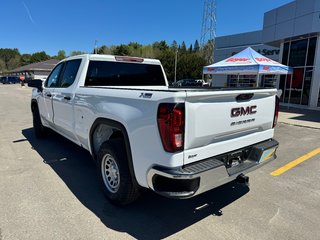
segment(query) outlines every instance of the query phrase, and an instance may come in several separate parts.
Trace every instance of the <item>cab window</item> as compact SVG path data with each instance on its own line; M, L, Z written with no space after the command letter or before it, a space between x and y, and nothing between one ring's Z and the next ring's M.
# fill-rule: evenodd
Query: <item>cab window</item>
M81 61L81 59L76 59L78 60L71 60L66 62L65 65L64 69L59 85L59 87L66 88L72 85L75 80L77 74Z
M63 63L60 63L60 64L56 66L47 79L44 86L49 88L53 88L58 86L58 82L59 78L63 65Z

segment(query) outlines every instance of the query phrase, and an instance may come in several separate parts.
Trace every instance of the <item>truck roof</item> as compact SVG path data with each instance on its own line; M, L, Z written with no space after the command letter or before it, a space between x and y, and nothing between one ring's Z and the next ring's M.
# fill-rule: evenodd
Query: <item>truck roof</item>
M141 63L148 64L159 65L161 64L159 60L155 59L146 58L127 56L117 56L113 55L97 54L81 54L83 55L78 55L69 57L63 60L63 61L68 60L83 58L85 58L89 60L111 61L115 62L117 61L124 62Z

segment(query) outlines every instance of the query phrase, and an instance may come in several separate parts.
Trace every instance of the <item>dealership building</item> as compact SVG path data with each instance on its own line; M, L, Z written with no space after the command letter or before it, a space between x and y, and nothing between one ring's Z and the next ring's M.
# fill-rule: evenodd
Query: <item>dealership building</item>
M264 16L263 29L259 31L226 36L216 38L215 58L215 62L225 59L237 53L250 46L261 54L276 61L293 68L293 74L280 76L270 75L265 75L260 78L259 86L266 87L276 87L282 91L281 101L282 105L286 105L320 110L320 0L295 0L295 1L265 13ZM257 77L250 75L237 76L233 75L224 76L222 75L216 75L213 79L213 86L227 86L232 87L239 83L243 86L256 86Z

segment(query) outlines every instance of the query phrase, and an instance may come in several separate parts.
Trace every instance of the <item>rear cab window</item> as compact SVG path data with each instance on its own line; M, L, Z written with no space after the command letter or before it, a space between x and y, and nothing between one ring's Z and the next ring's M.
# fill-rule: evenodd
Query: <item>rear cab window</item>
M141 63L114 62L113 62L91 60L89 64L85 82L85 86L166 86L166 81L162 69L160 65L147 64Z

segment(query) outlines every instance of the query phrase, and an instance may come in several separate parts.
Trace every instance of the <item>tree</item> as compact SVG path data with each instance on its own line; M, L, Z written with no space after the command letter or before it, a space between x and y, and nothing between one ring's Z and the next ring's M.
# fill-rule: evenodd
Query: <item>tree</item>
M22 54L21 57L21 64L22 66L27 65L32 63L31 60L31 54Z
M114 55L122 56L126 56L130 55L130 50L128 46L126 45L121 44L121 45L116 47L113 52Z
M158 50L163 51L167 50L169 47L166 42L167 41L161 41L153 43L153 48Z
M8 62L8 70L11 70L19 67L20 65L21 67L21 56L19 55L15 55L15 56L11 58Z
M164 69L166 73L167 78L170 82L174 80L174 73L175 55L175 51L168 49L169 50L162 51L158 57L157 55L157 57L161 62Z
M142 45L136 42L131 42L128 44L130 55L138 57L141 57L142 55Z
M97 49L97 53L100 54L111 54L111 52L110 48L109 48L105 45L103 45Z
M70 54L70 56L74 56L84 54L84 52L80 51L72 51Z
M57 60L62 60L66 58L66 54L64 50L60 50L59 49L58 54L56 57Z
M7 48L3 49L1 47L0 52L0 59L4 62L5 68L5 70L11 70L14 68L16 68L16 63L17 59L20 63L20 58L21 56L18 49L17 48L11 49Z
M193 48L192 44L191 44L188 50L190 54L191 52L192 54Z
M180 50L181 53L185 53L187 51L185 42L183 41L181 45Z
M194 52L199 52L200 50L200 48L198 40L196 40L194 44L194 49L193 47Z
M174 40L171 45L171 49L175 51L176 50L178 49L178 45L176 41Z
M34 63L44 61L50 59L50 56L45 53L45 51L40 51L42 52L37 52L32 54L31 57L31 62Z
M1 59L0 60L0 74L5 71L6 71L6 66L5 62Z

